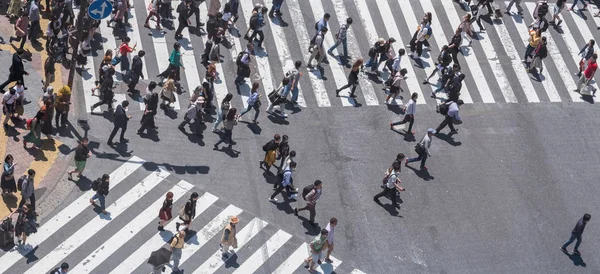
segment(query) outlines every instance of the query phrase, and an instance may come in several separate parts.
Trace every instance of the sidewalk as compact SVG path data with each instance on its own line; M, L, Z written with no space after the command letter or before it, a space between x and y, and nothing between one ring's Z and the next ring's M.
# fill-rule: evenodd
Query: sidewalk
M74 137L72 122L69 122L67 128L59 131L57 135L53 136L54 140L47 140L43 137L41 150L24 149L22 145L22 137L28 133L25 127L25 122L13 121L8 124L15 128L9 128L7 132L0 126L0 158L3 163L6 154L11 154L18 163L15 168L15 176L16 180L29 169L34 169L36 173L35 184L36 208L41 217L53 209L45 206L48 193L52 193L54 189L61 185L68 184L68 190L61 186L62 191L70 191L74 184L66 180L64 174L70 163L70 155L72 150L76 145L77 138ZM42 44L42 48L34 49L28 40L25 45L24 64L26 70L30 74L23 77L28 88L25 92L26 103L24 117L29 118L33 117L39 109L38 103L42 94L43 65L47 55L44 47L45 43L45 35L38 39ZM0 19L0 35L6 43L0 45L0 60L4 65L0 67L1 82L8 77L12 56L18 46L17 41L12 45L8 43L10 36L14 34L13 26L7 18L3 16ZM3 219L15 210L20 200L20 193L16 193L15 197L8 195L0 198L0 219ZM68 70L60 63L56 63L55 83L51 83L56 93L67 82ZM48 23L47 19L42 18L40 22L42 31L45 32ZM75 121L76 117L75 106L69 113L69 121ZM74 97L71 102L76 102Z

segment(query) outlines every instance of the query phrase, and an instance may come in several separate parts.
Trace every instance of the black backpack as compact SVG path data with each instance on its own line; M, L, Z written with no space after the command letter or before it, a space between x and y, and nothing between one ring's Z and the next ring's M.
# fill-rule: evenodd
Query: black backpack
M262 148L264 152L265 150L265 152L269 151L269 149L271 145L272 141L267 142L265 145L264 144Z
M184 11L185 7L185 1L182 1L178 6L176 10L177 13L180 13Z
M92 190L97 191L98 191L101 180L99 177L98 179L94 180L96 181L93 181L91 185L92 189Z
M439 113L444 116L448 114L449 105L445 103L440 105L439 106Z
M22 186L26 178L26 175L22 175L17 181L17 189L18 191L22 191Z
M541 31L544 32L548 29L549 24L547 20L543 17L542 17L543 27L542 25Z
M253 14L251 17L249 22L250 26L251 29L254 30L258 27L258 14Z
M49 274L53 274L60 273L60 271L59 273L60 267L59 267L57 268L56 268L50 271Z
M319 28L318 30L318 25L320 20L316 22L315 25L315 30L317 30L318 32Z
M306 195L308 195L314 188L315 190L315 186L312 184L310 185L308 185L303 188L302 193L302 197L305 201L306 199Z
M239 67L240 66L244 65L242 61L241 61L243 57L246 52L245 51L241 51L240 54L239 52L236 58L236 63Z

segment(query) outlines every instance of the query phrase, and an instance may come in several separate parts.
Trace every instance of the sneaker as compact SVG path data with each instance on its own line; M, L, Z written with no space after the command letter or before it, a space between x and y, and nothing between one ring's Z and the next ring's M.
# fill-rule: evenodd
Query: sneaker
M393 130L393 123L390 123L390 130Z
M298 216L298 209L296 208L294 208L294 215L297 216Z
M268 201L272 202L276 202L279 200L276 198L269 198L269 200Z
M409 163L407 158L405 161L405 166L408 166L408 162Z
M450 134L457 134L458 132L458 130L456 129L451 131L450 130Z
M329 258L325 258L325 261L328 263L332 264L334 262Z
M577 255L581 255L581 252L577 250L575 250L574 249L573 254Z
M281 118L286 118L289 116L285 113L283 113L279 115Z
M176 231L178 231L181 224L177 222L176 223Z
M569 253L567 249L561 246L560 249L561 251L567 254Z
M161 231L165 231L164 228L165 227L159 226L158 225L158 230Z

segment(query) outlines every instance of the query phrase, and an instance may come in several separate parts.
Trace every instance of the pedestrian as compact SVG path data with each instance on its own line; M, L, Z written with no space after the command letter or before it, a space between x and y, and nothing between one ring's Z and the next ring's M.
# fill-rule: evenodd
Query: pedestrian
M269 114L276 115L273 111L273 110L275 106L279 106L279 110L280 112L278 116L282 118L287 118L288 116L285 112L285 105L287 101L287 93L283 93L285 92L285 86L289 85L289 78L283 78L282 82L281 83L278 87L278 88L274 90L275 94L274 98L270 97L269 96L269 100L272 102L269 106L266 111Z
M170 243L170 245L172 253L172 261L173 259L172 267L172 271L175 272L179 272L179 265L182 255L182 249L184 246L185 242L185 238L186 232L183 230L179 231L177 231L173 237Z
M44 67L45 79L43 88L45 89L49 85L55 81L55 67L56 59L53 54L49 54L44 63Z
M260 123L257 121L258 115L259 117L261 103L259 98L263 96L262 95L258 93L259 84L258 82L254 82L252 86L251 93L247 101L248 106L247 106L246 110L242 111L239 116L239 117L241 121L241 117L252 109L254 109L255 113L254 118L252 121L252 123L256 124Z
M34 169L29 169L26 175L22 175L17 182L21 188L21 200L18 206L20 209L24 204L28 199L30 203L30 209L35 212L36 207L36 199L34 191L34 180L36 173Z
M444 101L447 102L457 102L459 99L460 95L460 91L462 87L462 83L465 77L465 75L461 73L457 76L454 76L447 86L447 92L448 98Z
M289 136L284 134L283 136L282 134L282 139L279 145L276 159L281 161L278 169L281 169L285 160L288 156L290 151L290 148L288 142Z
M12 63L9 69L9 76L7 80L0 85L0 92L4 94L4 88L11 82L20 80L24 84L23 75L29 75L28 71L25 71L22 59L22 55L25 51L22 49L17 49L12 57ZM25 86L25 90L27 89Z
M471 14L467 14L463 16L463 21L459 24L459 29L461 29L461 35L465 37L465 40L469 41L468 47L470 47L472 43L472 39L473 33L471 27Z
M594 39L590 39L588 43L582 47L578 55L582 56L581 60L579 62L579 72L575 74L578 77L580 77L582 73L590 59L593 55L595 51L594 47L595 45L595 41Z
M129 46L130 39L129 37L125 37L120 46L119 45L120 67L121 71L124 73L129 70L130 66L129 65L129 59L128 57L129 53L135 51L136 46L135 44L133 48Z
M164 84L160 92L160 97L162 101L160 105L160 108L166 111L167 109L171 107L171 103L175 103L176 101L175 93L177 92L176 80L174 78L176 73L172 73L167 79Z
M191 1L192 0L184 0L179 4L177 8L177 12L179 13L178 20L179 24L177 29L175 33L175 38L176 40L181 39L184 37L181 33L185 28L189 26L188 21L191 16L194 12L190 9Z
M233 23L237 22L238 18L239 18L238 14L239 4L239 0L228 0L229 5L230 3L231 10L231 14L233 19Z
M218 129L217 129L220 124L228 113L231 107L231 101L233 97L232 93L227 93L227 94L223 99L221 103L219 108L217 108L217 115L216 120L213 125L212 132L217 132Z
M208 4L207 2L208 7L207 11L208 17L215 17L221 8L221 1L219 0L208 0Z
M363 59L359 58L353 65L349 74L348 79L348 83L340 88L336 90L336 97L339 97L339 92L344 89L351 87L351 91L349 95L350 98L356 98L356 95L354 95L355 90L359 83L358 79L360 79L358 75L363 68Z
M578 0L574 0L572 5L569 9L568 7L568 11L571 11L576 7L578 2L580 1ZM583 1L581 1L584 5L582 9L578 9L581 10L586 10L588 5L582 0Z
M241 85L246 81L243 79L249 77L251 72L249 63L251 59L250 54L254 51L254 47L252 43L248 43L246 49L238 54L236 59L237 71L237 75L234 82L237 86ZM238 95L240 92L238 87L238 89Z
M510 11L513 5L515 5L517 9L519 15L523 15L523 9L520 4L521 4L521 0L511 0L506 7L506 9L505 13L509 15L510 15ZM558 0L561 1L563 0Z
M202 84L204 92L203 91L203 95L205 98L205 109L208 110L214 107L212 103L214 98L215 91L214 93L214 83L217 73L215 64L210 64L207 68Z
M200 10L199 6L205 1L203 0L192 0L192 4L191 4L190 8L192 12L195 16L196 24L196 28L198 29L205 25L200 20Z
M438 133L447 126L451 129L450 134L455 134L459 131L454 128L454 124L459 124L463 122L459 115L459 107L465 103L461 100L455 101L448 101L442 104L439 108L441 114L445 117L441 124L435 129L436 133ZM442 111L445 107L446 111Z
M257 35L261 37L257 39L258 41L257 47L262 49L262 44L264 40L264 34L262 29L265 24L264 18L268 12L268 8L264 7L260 11L262 12L253 13L253 14L249 21L250 25L249 30L250 28L252 30L252 34L248 37L246 33L247 40L251 43L252 43L257 36Z
M536 48L533 53L533 60L531 63L531 67L537 69L537 70L540 75L543 71L543 59L547 57L547 46L546 37L542 36L541 41ZM527 70L530 71L530 69Z
M83 137L79 142L79 144L76 149L74 158L75 164L75 169L68 171L68 175L70 180L73 180L72 175L73 173L77 173L77 177L80 178L82 175L83 170L85 169L86 163L88 158L92 156L92 154L89 149L88 146L89 141L87 137Z
M176 222L176 230L179 231L179 229L182 224L184 225L184 229L182 230L189 230L189 226L191 225L191 221L195 218L196 212L196 205L199 195L197 192L193 192L190 197L190 198L186 203L185 205L180 207L179 214L179 219L183 221L183 223Z
M533 29L529 31L530 39L529 37L529 42L526 49L523 62L526 64L528 63L528 58L531 57L533 52L539 43L541 39L541 29L539 29L533 30Z
M157 93L151 93L149 100L146 100L144 113L140 121L141 125L137 132L139 135L143 134L146 129L155 131L159 128L155 125L154 117L156 116L158 105L159 97Z
M113 55L112 50L108 49L105 53L103 58L98 69L98 76L99 76L95 83L96 87L92 88L92 95L94 95L95 91L95 90L100 89L101 86L104 81L107 77L109 68L112 68L112 61Z
M31 148L41 148L41 138L42 120L45 114L41 111L38 111L36 115L32 118L27 129L30 130L28 134L23 137L23 145L24 149L27 149L27 143L32 143L35 145Z
M71 90L69 86L63 86L58 92L55 96L56 97L54 101L55 103L55 123L57 129L66 127L68 119L68 114L70 109L71 101Z
M395 38L391 37L385 42L381 48L380 47L381 52L379 55L379 61L373 66L371 66L371 72L377 74L379 74L378 67L383 63L385 63L385 68L389 67L388 63L389 63L393 62L394 56L392 46L392 44L396 42Z
M8 122L16 111L16 104L18 97L16 93L16 89L10 89L9 92L4 93L2 97L2 103L4 118L3 125L5 132L8 128Z
M296 156L296 151L292 150L287 156L288 157L282 158L283 160L281 164L279 169L277 170L281 171L284 170L289 167L289 166L294 160Z
M413 58L416 51L418 57L421 57L424 42L431 36L432 32L430 25L429 25L427 17L424 17L421 22L413 36L410 42L410 46L411 52L408 54Z
M18 191L14 175L14 169L18 162L14 161L14 157L10 154L7 154L4 161L3 165L3 169L0 186L2 190L2 197L6 194L10 194L10 195L14 196L14 193Z
M332 51L337 48L340 44L343 46L343 55L341 55L343 58L348 59L350 58L348 54L347 43L347 32L350 26L353 22L353 18L347 18L345 23L341 25L338 31L335 35L334 38L336 39L334 45L328 49L327 53L333 56L333 52Z
M408 102L404 108L404 117L402 121L390 123L390 129L393 130L394 125L399 125L404 124L408 122L409 124L408 129L405 129L406 134L410 134L412 135L416 134L412 131L412 127L414 123L414 117L416 110L416 102L418 98L418 94L415 91L411 96L411 98Z
M429 79L435 75L438 71L443 71L443 69L450 65L451 61L452 63L452 58L449 47L448 45L443 45L441 50L437 58L434 69L428 77L424 79L423 84L430 84Z
M24 1L20 0L11 0L9 4L8 8L6 12L6 15L8 15L9 19L12 20L17 17L18 17L24 13L25 13L23 7Z
M269 201L274 202L279 201L275 197L282 192L285 187L286 187L288 196L290 199L294 197L292 195L295 193L293 192L291 187L289 186L293 184L293 180L292 175L295 170L297 165L296 162L291 162L288 167L284 170L283 171L281 177L281 181L278 180L278 182L274 193L270 196Z
M313 37L311 38L309 48L309 52L312 52L313 48L313 46L317 44L316 41L317 35L325 29L329 29L328 22L330 18L331 17L329 13L325 13L323 17L318 21L315 24L315 31L316 31Z
M279 17L281 17L282 16L281 7L283 3L284 0L274 0L272 4L272 6L269 12L269 17L274 17L275 15Z
M237 125L237 120L238 118L237 113L237 109L235 108L231 108L227 113L227 114L224 121L223 122L223 128L222 133L219 140L215 145L214 143L214 149L217 150L219 149L218 145L224 142L228 144L228 149L232 150L231 149L232 147L235 143L232 139L232 131L234 126Z
M314 220L316 213L316 209L315 209L317 201L320 197L322 193L322 183L320 180L316 180L312 185L306 186L303 190L303 197L306 202L305 206L301 208L294 208L294 213L297 217L299 212L305 210L309 210L309 224L313 226L315 225Z
M39 33L41 33L40 21L39 4L39 0L32 0L29 9L29 19L30 23L29 32L29 38L33 46L34 45L39 45L40 43L37 39Z
M328 231L327 242L327 254L325 260L328 263L332 264L333 262L330 257L331 254L334 249L334 232L338 222L337 218L333 217L332 217L327 225L325 229Z
M406 54L406 50L402 48L398 50L398 54L395 56L394 60L390 69L390 74L392 75L394 75L403 68L400 67L401 62L401 58Z
M202 110L202 106L205 102L204 98L203 97L199 97L195 103L191 106L188 109L185 115L184 116L184 120L180 123L178 127L180 130L185 132L185 125L190 125L191 127L191 121L193 120L196 125L194 130L197 135L201 135L201 130L200 132L198 124L202 119L203 112Z
M386 91L387 95L385 102L386 104L390 104L390 99L396 100L397 96L402 92L404 91L401 86L407 72L407 70L406 69L402 69L398 72L396 72L390 76L384 85L384 90Z
M370 48L368 53L369 59L366 64L365 66L367 67L371 67L371 71L373 72L377 71L377 58L378 60L380 54L382 54L383 49L382 49L385 44L385 39L383 38L379 38L377 42L375 42L371 48ZM375 67L374 69L372 68Z
M126 17L128 17L128 9L127 0L115 0L114 15L108 22L107 20L107 27L111 27L111 22L116 22L116 27L122 30L125 30L125 26L123 22Z
M584 231L586 225L589 221L591 219L591 215L587 213L576 223L576 225L573 230L572 230L570 239L562 246L560 247L561 251L568 254L568 250L566 248L572 243L576 240L577 241L574 248L573 253L573 254L580 255L579 247L581 243L582 239L582 235Z
M160 218L158 229L160 231L165 231L164 228L164 224L168 222L168 221L172 219L172 214L173 198L174 194L173 193L169 191L166 195L166 197L161 208L159 212L159 220Z
M598 67L596 60L597 60L597 54L593 54L588 63L586 68L581 76L577 82L577 87L576 92L580 92L584 85L588 87L590 83L593 78L596 71ZM592 92L593 95L595 95L596 90L594 89Z
M317 263L321 261L322 254L323 250L327 249L327 245L328 231L325 229L321 229L320 235L316 236L314 240L310 244L310 255L305 261L306 265L307 263L309 273L317 273L317 271L315 270Z
M51 274L67 274L69 270L69 266L68 263L64 262L63 262L60 267L53 270Z
M32 234L37 232L36 218L36 214L30 204L22 205L16 210L9 215L11 219L14 214L18 214L18 216L15 225L15 234L18 238L17 245L18 247L27 252L33 249L33 246L26 244L27 238Z
M264 159L261 161L259 167L263 169L263 164L267 173L270 173L270 167L274 164L276 160L276 156L279 145L281 141L281 137L279 134L275 134L273 139L268 142L264 145L263 146L263 150L265 153Z
M299 91L298 86L299 81L301 76L302 76L302 72L299 71L302 65L302 61L299 60L294 62L294 67L287 72L285 77L289 80L288 84L284 86L284 90L282 94L282 98L286 99L291 90L291 101L294 107L299 107L298 103L297 103Z
M102 211L102 214L108 214L106 210L105 201L105 199L109 192L110 186L110 178L108 174L104 174L101 178L96 179L92 184L92 189L96 191L95 195L93 195L91 199L90 197L90 202L92 206L96 207L97 206L95 202L94 201L98 199L100 203L100 207Z
M107 144L110 146L114 146L112 141L116 134L121 128L119 143L123 144L128 142L129 140L124 137L127 127L128 122L132 117L126 114L129 103L126 99L119 105L118 105L115 111L113 121L113 129L110 135Z
M459 52L463 53L462 52L461 48L462 42L462 29L458 28L455 32L455 33L451 39L450 43L448 45L448 50L452 56L452 59L455 64L459 64L458 58L457 57Z
M185 69L182 62L181 57L181 51L180 53L181 46L179 42L176 42L173 47L173 49L170 55L169 60L169 64L166 70L159 74L157 77L166 78L173 74L174 74L173 77L175 81L180 81L180 68Z
M397 162L394 162L391 169L384 179L384 183L385 185L383 191L378 194L374 196L373 200L377 203L380 204L379 198L385 196L390 197L392 201L392 206L399 208L399 205L397 201L397 191L404 191L405 189L400 186L401 181L399 177L400 172L401 168L401 164Z
M420 168L422 170L427 170L427 166L426 168L425 164L428 157L431 157L430 149L431 143L431 138L436 132L433 128L429 128L427 132L423 138L419 142L415 147L415 151L418 155L418 157L406 159L405 164L405 166L408 166L408 162L409 163L417 161L421 161Z
M24 95L25 90L23 84L19 79L11 89L14 89L17 96L14 114L16 114L16 116L11 117L13 118L21 121L23 120L24 110L24 105L27 103L25 97L25 93Z
M436 99L436 93L444 89L448 89L450 85L453 81L455 79L461 75L463 75L460 70L460 66L458 63L454 63L452 66L448 66L442 69L442 77L438 80L440 84L438 88L432 92L432 97Z
M47 26L46 33L46 52L50 55L54 55L54 46L58 39L58 35L61 33L62 27L62 21L58 18L52 15L50 21Z
M42 126L41 131L48 139L52 139L51 135L53 134L53 128L52 123L54 115L55 109L55 101L53 91L53 89L47 89L47 91L43 97L43 104L45 104L41 107L41 111L45 113L42 120Z
M314 68L312 64L311 63L313 59L317 59L317 63L316 67L322 69L321 64L325 56L325 51L323 43L325 39L325 36L328 30L328 28L326 27L322 27L320 31L318 33L314 41L315 41L314 45L312 47L312 52L310 57L308 61L308 65L307 66L312 69Z
M19 49L23 49L27 39L27 31L29 22L28 13L25 12L25 10L21 10L21 15L14 25L15 32L15 36L13 37L12 35L9 39L9 43L10 42L16 41L21 43L20 44ZM21 2L20 0L17 1Z
M111 111L113 110L113 102L114 94L113 89L114 81L113 76L115 73L115 69L111 67L112 68L108 68L107 72L103 79L101 86L99 87L100 93L99 98L100 96L100 101L91 106L91 113L97 107L107 103L108 107L108 110Z
M156 23L157 21L156 29L158 30L162 30L162 28L160 24L161 22L160 14L159 9L160 1L162 0L152 0L149 4L147 8L149 12L144 24L144 27L149 28L150 28L149 23L150 18L152 17L156 17Z
M553 18L552 23L556 26L554 27L559 27L563 20L559 16L565 5L566 1L567 0L557 0L554 6L553 7ZM558 20L558 22L555 21Z
M140 77L145 80L145 76L143 74L143 62L141 58L145 56L145 51L141 50L140 50L137 55L132 58L132 68L129 72L129 79L130 83L128 84L128 88L127 92L131 94L135 92L136 85L138 84Z
M238 245L236 235L237 230L236 226L239 222L239 218L236 216L231 216L229 222L225 227L223 231L220 244L220 248L222 253L222 257L229 258L229 248L231 247L235 249Z

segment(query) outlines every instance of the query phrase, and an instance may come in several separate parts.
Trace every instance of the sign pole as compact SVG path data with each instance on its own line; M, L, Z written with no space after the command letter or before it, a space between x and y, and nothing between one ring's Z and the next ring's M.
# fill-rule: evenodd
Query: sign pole
M77 27L76 35L76 39L75 44L72 50L71 58L71 62L69 71L68 80L67 86L73 90L73 84L75 72L77 64L77 54L80 42L80 39L83 34L83 32L80 27L82 23L83 17L88 11L89 2L86 0L81 0L80 11L78 15L76 29Z

